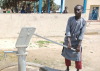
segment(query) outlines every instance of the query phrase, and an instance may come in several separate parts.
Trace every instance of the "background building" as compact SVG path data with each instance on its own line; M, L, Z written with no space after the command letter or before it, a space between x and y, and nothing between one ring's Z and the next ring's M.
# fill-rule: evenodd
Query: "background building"
M65 0L65 6L67 6L69 11L69 13L74 13L74 9L75 5L79 4L83 6L84 13L86 14L86 19L89 20L100 20L100 0Z

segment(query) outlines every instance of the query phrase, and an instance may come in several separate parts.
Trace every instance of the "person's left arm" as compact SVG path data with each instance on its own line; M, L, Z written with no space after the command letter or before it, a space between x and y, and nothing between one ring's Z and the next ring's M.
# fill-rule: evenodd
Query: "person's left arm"
M81 30L81 34L79 36L79 43L76 49L76 52L80 52L80 48L83 38L86 28L86 25L87 21L84 21L84 24Z

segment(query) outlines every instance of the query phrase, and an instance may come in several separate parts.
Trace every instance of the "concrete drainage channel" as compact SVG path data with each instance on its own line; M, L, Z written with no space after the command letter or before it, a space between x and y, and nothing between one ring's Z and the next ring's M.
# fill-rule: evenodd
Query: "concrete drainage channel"
M28 62L26 62L26 71L65 71L63 70L59 70L50 68L42 65ZM13 63L8 65L2 66L0 67L0 71L18 71L18 63Z
M26 63L26 71L49 71L45 69L43 69L44 66L38 64L32 63ZM3 65L0 69L0 71L18 71L18 63L14 63L4 66Z

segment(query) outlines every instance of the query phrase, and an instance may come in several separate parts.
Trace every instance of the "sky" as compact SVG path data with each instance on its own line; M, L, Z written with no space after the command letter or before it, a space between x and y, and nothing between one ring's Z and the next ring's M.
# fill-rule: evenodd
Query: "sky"
M61 0L55 0L54 2L58 5L62 4L61 3Z
M61 0L54 0L54 1L57 5L61 5ZM65 6L63 2L63 9L64 11L64 6ZM64 0L63 0L64 2L66 1Z
M61 0L54 0L54 1L57 5L61 5ZM66 0L62 0L64 1Z

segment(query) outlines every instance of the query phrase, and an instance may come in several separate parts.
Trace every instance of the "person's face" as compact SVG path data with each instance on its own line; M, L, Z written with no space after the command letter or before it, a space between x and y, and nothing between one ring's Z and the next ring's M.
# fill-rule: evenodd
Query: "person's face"
M82 11L83 13L83 8L82 10L81 6L76 6L74 9L75 16L81 16Z

